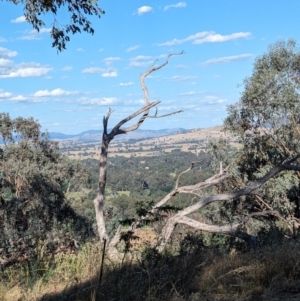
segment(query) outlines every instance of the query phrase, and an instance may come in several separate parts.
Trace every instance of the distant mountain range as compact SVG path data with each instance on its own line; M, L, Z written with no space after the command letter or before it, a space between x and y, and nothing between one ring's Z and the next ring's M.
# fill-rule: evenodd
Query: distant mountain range
M157 137L166 136L178 133L183 133L188 131L182 128L173 128L171 129L149 130L143 130L139 129L135 131L127 133L129 134L118 135L115 139L127 139L125 140L134 139L143 139ZM102 130L88 130L75 135L71 135L55 132L50 132L49 134L51 140L63 140L70 139L82 142L87 142L100 141L102 134Z

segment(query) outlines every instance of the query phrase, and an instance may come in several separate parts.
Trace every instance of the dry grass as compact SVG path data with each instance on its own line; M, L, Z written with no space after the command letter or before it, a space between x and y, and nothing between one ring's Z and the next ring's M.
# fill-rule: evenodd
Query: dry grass
M235 147L239 147L239 144L233 141L233 137L229 136L222 131L222 127L218 126L218 127L191 130L185 133L147 139L131 143L125 144L119 141L111 143L109 150L109 156L114 157L119 156L124 157L137 156L135 157L160 155L159 151L149 150L155 146L159 146L166 152L170 152L175 149L182 149L180 151L196 153L204 149L204 145L198 143L203 140L207 141L221 138L227 138L231 146ZM73 145L83 148L86 151L70 150L68 155L75 159L90 158L99 158L100 152L97 147L96 151L94 145L98 143L93 142L87 143L78 142ZM61 141L61 145L68 145L69 141ZM197 149L188 149L191 147L197 145ZM83 152L87 152L85 156L79 155L80 153L83 154ZM142 143L142 146L143 151L139 151ZM195 143L190 141L195 140ZM116 146L121 145L123 146Z
M175 256L167 253L163 255L158 254L150 248L135 260L128 260L122 263L116 263L106 260L104 268L104 275L101 283L99 283L99 270L101 258L101 249L99 244L88 244L77 254L62 254L55 257L56 267L34 281L20 269L18 278L17 271L6 271L5 277L0 286L0 300L11 301L51 301L68 300L72 301L119 300L129 301L134 300L160 301L171 300L175 301L184 300L192 301L201 300L226 300L230 301L239 300L251 301L266 300L300 300L300 251L299 244L293 240L284 244L266 247L244 253L234 252L228 254L216 249L198 249ZM155 241L155 237L148 231L139 234ZM142 246L135 246L139 250Z

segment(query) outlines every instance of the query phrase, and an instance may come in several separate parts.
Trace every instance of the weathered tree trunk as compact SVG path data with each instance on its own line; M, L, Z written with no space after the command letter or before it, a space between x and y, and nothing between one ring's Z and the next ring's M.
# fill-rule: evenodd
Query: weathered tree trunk
M103 119L103 131L100 157L99 176L99 182L97 195L94 201L95 214L98 233L100 240L106 240L108 250L116 250L115 247L119 234L118 232L112 240L112 245L109 244L109 238L106 229L104 214L105 189L106 185L107 161L109 144L115 136L133 131L139 128L147 118L158 118L168 116L182 112L181 110L161 116L157 116L157 110L155 116L149 116L150 109L157 106L161 101L150 102L148 98L148 91L145 82L146 77L153 72L159 70L167 64L170 57L175 54L170 54L164 63L156 67L154 65L150 66L146 72L140 76L140 81L144 96L144 107L135 112L122 120L108 133L108 120L113 111L109 108L107 115ZM129 121L138 116L140 116L136 123L126 128L120 128ZM179 53L183 55L183 52Z
M97 226L98 233L100 240L104 240L105 239L107 243L109 242L109 238L106 231L106 227L105 222L103 208L104 204L105 192L106 180L107 166L107 162L108 148L110 140L109 139L106 132L106 129L104 129L102 140L100 159L99 176L98 192L96 197L94 200L95 214Z

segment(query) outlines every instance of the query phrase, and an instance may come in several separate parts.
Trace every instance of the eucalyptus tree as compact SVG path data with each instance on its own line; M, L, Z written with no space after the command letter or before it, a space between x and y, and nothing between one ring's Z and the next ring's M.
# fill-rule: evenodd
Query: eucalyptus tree
M256 59L252 76L244 81L244 91L239 102L228 108L229 114L225 121L225 129L238 138L241 146L236 152L229 155L224 150L227 141L213 145L212 151L217 159L222 161L219 172L204 181L191 185L181 185L183 177L196 166L196 162L192 163L190 167L178 175L173 189L165 196L135 220L124 233L118 232L110 241L109 247L111 254L115 254L115 246L122 237L127 238L140 226L146 221L160 214L162 209L178 194L187 194L195 196L192 204L167 217L164 227L158 235L158 250L162 251L168 242L177 224L182 224L195 229L209 232L225 234L244 239L251 245L256 244L256 236L259 229L254 232L246 226L249 221L273 216L283 222L291 231L300 226L300 222L295 215L295 205L291 202L295 196L299 196L300 157L299 140L300 131L299 88L300 53L294 41L285 42L281 41L271 46L269 52ZM95 201L96 212L101 213L104 197L107 152L109 137L127 132L119 129L124 123L136 116L145 112L137 124L129 129L134 130L148 117L149 109L158 104L146 101L144 108L120 122L109 135L106 131L107 123L111 110L104 119L104 131L102 145L102 156L100 162L100 172L99 193ZM218 224L207 220L198 221L194 214L214 204L219 204L219 208L230 207L231 211L229 220L223 219ZM105 221L102 216L98 227L100 238L108 239L105 229ZM148 94L143 81L145 77L141 76L141 82L144 89L146 100Z
M0 143L0 263L2 267L25 260L29 260L34 257L40 244L49 252L57 252L61 248L74 244L79 238L83 239L87 233L89 225L85 219L76 214L66 202L65 193L72 187L78 185L78 176L82 185L86 180L86 170L77 163L70 160L61 154L57 142L50 141L46 133L41 133L39 124L32 118L21 118L11 119L7 113L0 113L0 142L2 139L2 146Z
M239 177L244 183L255 180L275 166L293 157L297 156L300 152L300 50L293 39L288 41L280 41L270 46L269 51L256 59L252 75L244 80L244 90L238 103L228 107L228 116L225 120L225 129L239 138L239 142L242 146L237 155L236 167ZM293 228L293 224L299 225L300 187L300 172L292 173L284 172L274 179L268 182L261 191L262 195L255 200L261 208L275 209L280 212L289 228Z
M93 34L94 30L89 19L93 16L100 18L105 12L98 6L98 1L84 0L79 1L75 0L63 0L45 1L39 0L35 1L13 0L6 0L14 4L23 6L25 20L32 25L34 29L38 31L46 25L42 16L48 14L53 16L53 23L50 34L53 40L52 47L56 47L60 51L66 48L66 42L70 41L70 33L73 34L80 33L82 31ZM63 25L57 18L58 12L66 10L70 16L68 23Z

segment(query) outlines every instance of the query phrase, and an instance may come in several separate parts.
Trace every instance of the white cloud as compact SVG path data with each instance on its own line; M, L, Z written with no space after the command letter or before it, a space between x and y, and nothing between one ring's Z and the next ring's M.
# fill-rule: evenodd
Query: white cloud
M75 91L66 91L62 89L58 88L51 91L47 90L40 90L34 93L33 96L35 97L39 97L56 96L64 96L77 95L81 92Z
M0 36L0 42L6 42L8 41L4 38Z
M170 79L173 81L182 81L189 80L197 78L197 76L174 76Z
M145 102L145 101L144 99L140 99L138 100L128 100L124 101L124 104L127 105L141 105L142 103L142 106ZM131 110L130 111L133 109L127 109L127 111Z
M94 98L90 99L86 98L81 98L79 99L79 103L83 105L112 105L118 102L118 99L114 97L105 97L101 98Z
M248 32L237 32L239 33L234 33L229 35L213 34L211 34L205 37L197 39L192 43L195 44L210 43L221 42L225 42L230 40L234 40L242 38L244 39L250 37L252 33Z
M158 46L170 46L175 45L182 44L186 42L192 41L193 44L211 43L220 42L225 42L230 40L234 40L242 38L247 38L251 36L251 32L241 32L235 33L228 35L224 35L218 34L213 31L209 32L205 31L203 32L199 32L193 35L191 35L183 39L178 39L176 38L170 41L168 41L164 43L158 44Z
M70 71L74 68L71 66L66 66L61 69L63 71Z
M165 11L171 8L182 8L186 7L186 3L184 2L178 2L180 3L168 5L164 7L164 11Z
M215 64L227 63L230 62L235 61L248 59L252 57L252 54L240 54L242 55L229 56L217 58L210 59L200 64L200 65L205 66Z
M110 57L106 58L103 60L104 62L117 61L121 60L121 58L119 57Z
M9 57L9 58L17 56L18 52L17 54L17 51L12 51L6 48L0 47L0 57Z
M101 52L105 49L103 48L101 48L100 47L99 52Z
M138 56L137 56L131 59L131 61L136 61L145 60L152 59L152 56L148 56L140 55Z
M129 66L132 67L141 67L150 65L150 64L154 62L152 61L133 61L131 62L130 62Z
M103 74L102 72L102 77L117 77L118 75L117 71L109 68L110 69L107 69Z
M104 68L94 67L89 67L91 68L87 68L82 71L82 73L87 73L91 74L104 72L105 70Z
M106 64L107 65L113 64L111 63L115 61L119 61L122 59L119 57L109 57L107 58L106 58L103 60Z
M106 69L98 67L91 67L83 70L82 73L94 74L97 73L102 73L101 76L104 77L117 77L118 75L117 70L116 70L112 68L108 68Z
M39 40L41 39L41 35L45 33L50 33L52 29L50 28L42 28L38 31L34 29L29 31L27 30L25 31L25 35L24 35L18 39L22 40Z
M22 77L41 76L47 74L50 70L51 72L52 68L47 66L41 66L40 64L32 62L33 63L26 63L16 64L11 60L4 58L6 57L11 58L16 56L18 52L9 50L10 49L0 47L0 78L9 78Z
M42 28L40 29L38 30L40 31L34 30L32 30L31 33L33 34L37 34L50 33L52 29L50 28Z
M135 46L130 47L125 51L127 52L131 52L139 48L141 46L137 45L133 45Z
M19 23L26 22L26 20L25 16L21 16L15 19L11 20L11 23Z
M32 77L41 76L47 74L50 70L51 72L52 68L46 67L42 67L38 64L34 64L34 66L27 66L29 67L23 66L25 65L21 66L16 65L11 67L11 68L0 69L0 78L6 78L25 77Z
M148 64L153 64L154 60L152 56L148 56L140 55L130 59L129 67L140 67L150 65Z
M2 67L6 67L13 64L13 61L11 60L6 59L2 58L0 58L0 69Z
M0 89L0 99L8 98L12 96L13 94L10 92L5 92L4 90Z
M186 65L177 65L176 64L175 69L188 69L188 66Z
M16 102L20 102L25 101L29 100L27 99L29 98L22 95L16 95L18 96L11 97L10 100Z
M189 96L194 95L197 93L194 91L191 91L182 93L178 94L181 96Z
M139 8L138 7L137 13L138 15L142 15L149 12L153 10L154 9L150 6L143 6Z
M212 105L215 104L222 104L228 101L227 100L227 99L220 98L215 96L207 96L203 98L201 102L204 104Z
M77 48L77 51L80 52L84 52L84 49L82 48Z
M134 85L134 83L132 82L128 82L124 83L120 83L119 86L121 87L125 87Z

